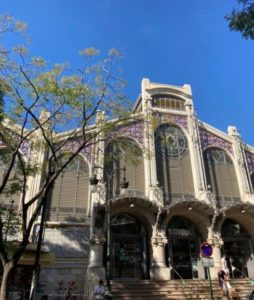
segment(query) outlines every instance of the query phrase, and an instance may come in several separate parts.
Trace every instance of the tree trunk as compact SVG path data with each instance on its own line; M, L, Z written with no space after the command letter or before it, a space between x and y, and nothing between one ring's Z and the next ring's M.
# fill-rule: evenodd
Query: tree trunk
M10 263L5 264L3 268L3 275L1 285L0 296L0 300L7 300L8 296L8 283L9 277L11 273L12 269L13 271L14 266L13 262L8 262Z

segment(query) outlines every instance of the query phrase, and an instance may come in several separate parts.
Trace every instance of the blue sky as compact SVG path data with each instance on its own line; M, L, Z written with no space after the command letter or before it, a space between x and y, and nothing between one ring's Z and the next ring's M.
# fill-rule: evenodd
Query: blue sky
M29 31L32 41L30 50L33 55L38 55L53 63L59 63L67 60L74 64L78 64L78 53L80 49L92 46L104 52L113 47L123 50L125 54L122 66L124 71L123 76L128 82L127 94L134 102L140 91L141 78L148 77L151 81L176 85L191 84L193 92L193 99L199 118L208 123L226 132L228 125L235 125L240 131L243 139L248 143L254 146L253 122L253 113L254 61L253 57L254 49L254 41L247 41L242 39L240 33L230 32L224 19L225 14L231 11L236 4L236 0L100 0L45 0L41 1L23 0L1 0L0 12L11 14L18 19L24 20L28 25Z

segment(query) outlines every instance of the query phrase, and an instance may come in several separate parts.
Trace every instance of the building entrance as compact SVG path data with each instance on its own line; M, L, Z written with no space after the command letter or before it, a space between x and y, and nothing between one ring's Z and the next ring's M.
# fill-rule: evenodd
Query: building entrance
M231 278L239 278L248 277L248 266L247 268L248 263L251 259L251 255L252 251L251 241L247 232L243 227L243 226L231 219L226 219L222 226L222 230L221 234L224 241L222 252L225 258L226 266L229 270Z
M147 273L147 241L145 228L141 222L132 216L128 214L120 214L113 217L111 221L111 230L112 238L111 242L112 248L112 252L111 269L113 278L132 279L138 278L137 279L145 278Z
M195 226L188 219L181 217L177 216L172 218L168 226L168 231L169 247L168 249L169 263L172 269L171 272L171 278L176 279L182 278L187 279L198 278L198 268L199 250L199 246L201 242L201 237Z

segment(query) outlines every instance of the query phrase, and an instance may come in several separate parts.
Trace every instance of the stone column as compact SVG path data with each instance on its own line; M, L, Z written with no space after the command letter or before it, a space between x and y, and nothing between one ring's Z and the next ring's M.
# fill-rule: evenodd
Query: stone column
M239 185L240 192L241 198L244 202L253 202L254 204L254 198L252 194L251 195L251 190L250 185L248 179L248 173L249 171L245 163L245 153L243 153L243 150L240 135L236 127L232 126L228 126L228 134L231 136L232 140L234 154L235 160L234 159L235 164L235 168Z
M211 279L217 279L218 277L218 271L222 268L221 255L221 248L223 244L223 241L218 233L214 233L212 237L210 239L209 237L207 241L213 248L213 252L212 256L214 260L214 267L211 267L210 269Z
M165 246L168 242L167 238L163 235L157 234L157 235L151 238L152 254L151 278L151 279L158 280L166 280L170 279L170 271L168 267L166 266L165 255Z
M144 134L145 152L144 157L145 179L145 193L147 197L154 201L158 202L159 204L163 204L163 197L162 192L158 186L157 173L156 158L154 136L154 129L152 125L153 121L152 106L152 98L150 94L147 90L150 85L149 79L144 78L142 81L142 87L141 85L142 93L142 102L144 117L145 126L144 127Z
M197 119L194 113L193 103L191 99L187 99L185 105L186 111L187 113L189 133L189 147L192 169L193 177L195 193L196 194L196 198L204 201L209 202L207 195L206 188L206 181L203 162L203 156L199 135L199 131ZM185 88L190 96L192 96L191 87L185 84Z
M103 235L92 235L90 238L90 243L89 264L87 270L86 278L85 291L85 298L89 300L93 300L93 293L94 287L99 283L97 282L101 279L105 279L105 269L103 265L103 247L106 240L105 236Z

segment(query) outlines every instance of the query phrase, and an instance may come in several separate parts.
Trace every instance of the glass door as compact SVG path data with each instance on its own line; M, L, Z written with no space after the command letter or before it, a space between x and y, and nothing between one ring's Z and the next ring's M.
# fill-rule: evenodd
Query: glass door
M138 279L142 278L142 259L143 255L142 242L142 238L135 236L113 236L112 243L113 248L112 251L112 268L113 278L127 278L125 279L131 278Z
M249 240L233 240L229 241L224 241L224 250L225 256L230 273L231 278L239 278L248 277L247 266L247 261L250 254L251 253Z
M192 263L191 259L190 250L189 240L187 239L173 239L172 241L171 239L172 247L172 260L173 266L176 272L173 272L173 278L176 279L180 279L180 276L185 279L191 279L192 277Z

